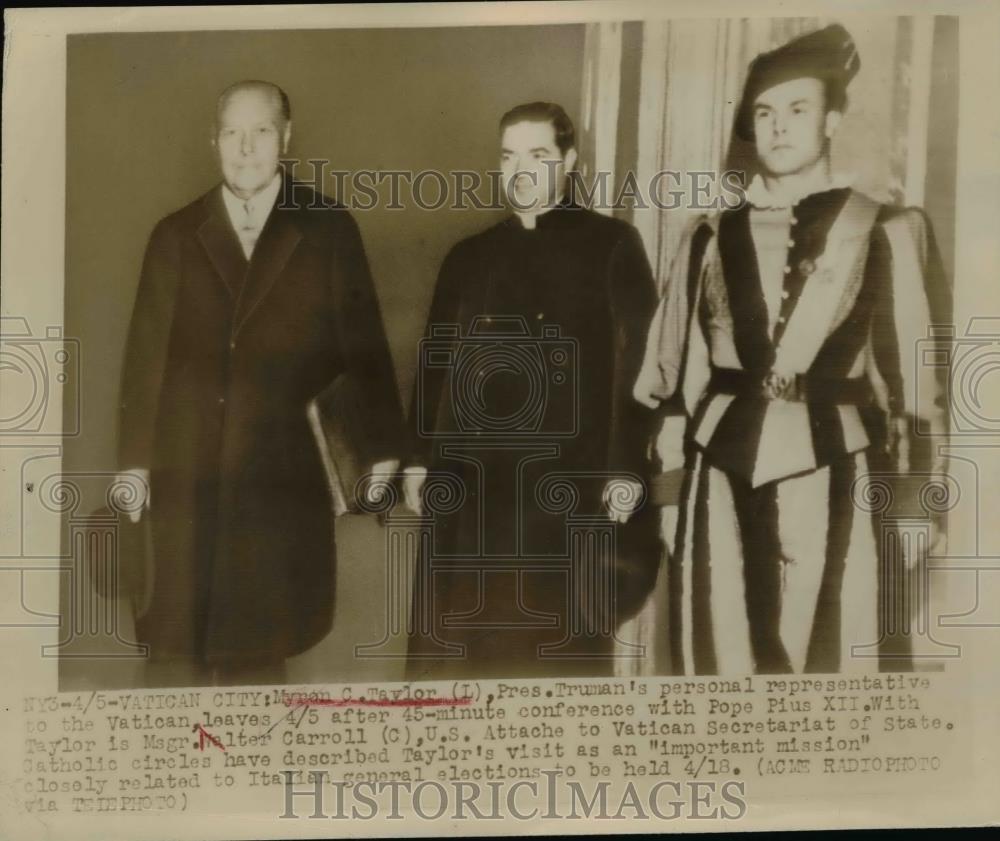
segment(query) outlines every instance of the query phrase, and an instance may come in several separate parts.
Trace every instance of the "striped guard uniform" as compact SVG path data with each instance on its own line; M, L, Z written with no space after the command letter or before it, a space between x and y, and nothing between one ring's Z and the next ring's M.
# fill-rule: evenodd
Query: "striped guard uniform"
M913 437L915 421L934 434L945 430L944 391L939 371L920 364L919 351L931 324L947 317L949 293L927 219L922 210L883 205L848 187L830 185L786 207L768 205L760 183L741 208L698 219L683 238L647 341L646 359L633 394L644 404L663 403L669 410L657 445L668 487L666 503L680 503L669 568L671 649L675 673L722 674L843 671L875 667L874 661L850 657L852 647L878 642L879 542L872 517L851 503L856 480L890 448L903 453L891 430ZM896 462L894 468L906 472L912 465Z

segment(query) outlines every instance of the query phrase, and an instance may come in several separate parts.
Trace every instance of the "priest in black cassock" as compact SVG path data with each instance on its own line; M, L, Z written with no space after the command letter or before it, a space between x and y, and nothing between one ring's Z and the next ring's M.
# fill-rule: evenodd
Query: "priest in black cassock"
M415 580L408 674L409 679L613 674L615 657L642 655L616 639L615 628L639 607L653 585L661 554L655 508L643 504L648 473L647 446L656 413L631 399L631 388L642 361L645 329L657 303L654 282L640 238L631 225L580 207L567 197L568 177L576 161L574 127L561 106L532 102L510 110L500 122L501 168L510 217L453 247L442 264L423 342L411 415L416 444L404 481L408 504L432 522L432 537L421 555Z

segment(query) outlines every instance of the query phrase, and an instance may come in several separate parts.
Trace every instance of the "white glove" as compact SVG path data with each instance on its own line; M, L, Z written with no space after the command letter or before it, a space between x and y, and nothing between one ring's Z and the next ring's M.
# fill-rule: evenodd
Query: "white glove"
M636 507L642 499L644 491L642 484L633 480L622 478L609 480L605 485L602 496L603 503L611 520L620 523L626 523L634 512Z
M415 513L419 516L423 516L422 495L422 489L427 477L427 469L423 467L409 467L404 470L403 488L405 504Z
M365 498L367 503L373 506L378 506L384 499L383 495L388 492L392 493L390 486L399 471L400 459L387 459L374 464L369 475L371 479L365 487Z
M142 468L132 468L117 474L114 484L116 486L115 501L119 508L125 512L132 523L137 523L143 511L149 511L151 502L150 483L150 470ZM134 492L135 501L129 501Z

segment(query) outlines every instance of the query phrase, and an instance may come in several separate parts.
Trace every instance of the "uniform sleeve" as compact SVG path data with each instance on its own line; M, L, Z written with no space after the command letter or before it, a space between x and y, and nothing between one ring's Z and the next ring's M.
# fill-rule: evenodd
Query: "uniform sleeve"
M417 370L411 397L409 418L410 446L408 465L428 467L433 459L433 444L436 432L440 431L443 420L440 415L444 401L444 392L449 374L447 366L425 364L422 351L427 345L422 345L417 354ZM440 335L440 328L457 325L463 272L459 248L453 248L446 256L439 271L424 331L424 341L434 339L435 348L445 352L454 351L457 342Z
M343 349L347 371L353 375L364 390L373 426L371 430L372 452L370 456L374 462L402 456L406 447L400 398L377 296L357 223L346 211L342 211L344 221L334 252L333 272L335 301L334 316L337 321L338 334L343 337Z
M642 368L633 390L634 399L648 406L660 405L663 420L657 436L655 448L662 472L654 484L654 495L658 504L675 505L679 498L685 460L684 443L688 417L704 388L708 369L708 349L696 317L700 293L700 281L704 257L712 232L704 217L699 217L685 231L670 267L660 302L648 331Z
M646 331L656 306L655 281L640 237L635 227L629 226L616 244L609 268L609 284L613 314L615 352L610 441L609 466L612 471L631 472L641 476L648 473L649 451L657 414L654 409L633 399L632 392L643 362Z
M119 469L151 469L155 428L168 354L170 333L173 322L181 264L179 238L165 219L153 231L146 249L125 347L120 393L118 457Z
M906 440L895 442L906 456L895 468L904 472L942 469L941 459L934 454L947 431L946 368L933 362L945 341L937 327L949 324L951 316L951 297L928 219L922 211L912 208L894 214L874 229L868 268L883 275L873 319L871 339L877 397L889 420L890 428L894 425Z

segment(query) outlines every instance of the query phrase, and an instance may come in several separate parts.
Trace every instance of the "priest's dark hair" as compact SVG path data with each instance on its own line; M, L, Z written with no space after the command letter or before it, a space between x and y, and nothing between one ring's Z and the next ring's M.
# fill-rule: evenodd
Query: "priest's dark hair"
M499 129L501 133L509 126L521 122L549 122L553 127L557 146L563 155L570 149L575 148L575 129L573 123L562 106L555 103L541 101L537 101L518 105L506 112L500 120Z

